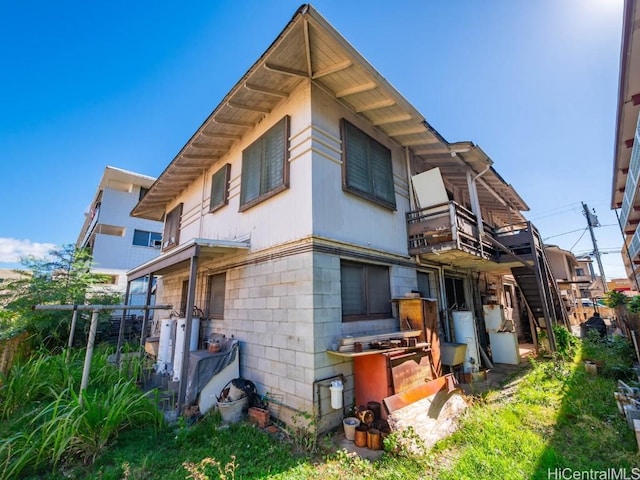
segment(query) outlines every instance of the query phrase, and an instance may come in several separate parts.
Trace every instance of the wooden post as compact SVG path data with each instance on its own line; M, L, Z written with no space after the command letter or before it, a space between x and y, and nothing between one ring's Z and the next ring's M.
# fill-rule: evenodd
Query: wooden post
M79 397L81 407L84 402L82 398L88 384L90 369L93 353L98 322L99 310L95 309L92 314L91 322L87 345L81 383Z
M70 359L70 355L72 346L73 346L74 334L76 326L78 310L74 304L74 307L71 324L70 329L67 354L66 361L68 363Z

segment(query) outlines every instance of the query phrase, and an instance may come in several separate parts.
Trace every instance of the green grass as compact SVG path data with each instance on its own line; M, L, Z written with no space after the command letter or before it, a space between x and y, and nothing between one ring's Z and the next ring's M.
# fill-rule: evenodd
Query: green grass
M36 359L31 366L16 367L37 384L26 404L2 404L6 421L0 423L0 473L0 477L60 480L64 478L89 479L233 479L411 479L416 478L473 479L548 479L548 469L599 470L637 466L639 462L635 438L618 412L613 396L617 379L630 364L628 345L617 342L604 344L592 338L576 351L572 360L532 361L532 368L515 380L510 388L474 398L456 433L439 443L424 455L412 455L400 448L374 462L334 449L331 435L319 439L312 452L303 448L309 444L293 437L275 438L247 423L224 426L218 414L211 414L194 424L163 425L149 408L148 400L136 393L133 385L106 363L106 356L97 355L92 384L94 389L86 397L86 405L81 409L73 394L80 362L66 364L55 359ZM25 393L23 382L15 379L15 393L4 387L12 382L10 374L0 394L0 400L7 402ZM601 375L589 376L583 367L582 360L587 358L605 361ZM48 372L61 386L53 388L35 371ZM200 467L201 476L188 473L184 462ZM7 466L23 464L11 472Z
M582 365L584 352L579 351L574 362L553 361L534 362L533 369L521 381L512 399L492 401L491 395L469 412L460 430L436 447L437 454L450 459L447 465L444 461L435 471L437 478L448 479L480 478L487 479L519 479L524 478L547 479L549 469L568 468L574 471L603 470L610 468L632 468L639 463L634 433L626 427L626 422L618 413L613 396L616 386L616 378L602 375L594 376L588 375ZM602 344L599 348L612 360L621 361L610 351L620 348L615 344ZM585 348L590 358L598 357L588 343Z

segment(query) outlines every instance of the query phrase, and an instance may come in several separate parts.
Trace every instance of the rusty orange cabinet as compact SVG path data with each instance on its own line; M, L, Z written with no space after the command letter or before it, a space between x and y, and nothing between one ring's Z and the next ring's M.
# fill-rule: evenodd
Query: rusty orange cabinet
M440 343L437 301L425 298L400 298L395 300L398 304L398 311L401 330L422 330L418 340L421 342L426 342L430 345L434 371L437 377L441 376Z
M384 398L407 391L415 387L423 384L435 378L431 362L430 351L428 347L419 347L397 350L389 352L372 353L353 357L354 363L354 389L356 406L365 405L371 401L378 401L382 406ZM381 417L386 418L386 412L383 407Z

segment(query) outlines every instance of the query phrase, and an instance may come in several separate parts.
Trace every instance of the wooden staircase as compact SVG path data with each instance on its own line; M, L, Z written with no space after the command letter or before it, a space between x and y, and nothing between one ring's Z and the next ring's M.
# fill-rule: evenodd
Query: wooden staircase
M557 284L552 272L546 256L542 240L538 231L531 223L527 222L526 227L516 235L505 235L497 238L513 255L501 251L503 257L516 256L522 262L521 266L512 267L511 271L524 298L532 323L547 335L549 347L552 351L556 351L556 342L552 327L561 324L570 329L568 316Z

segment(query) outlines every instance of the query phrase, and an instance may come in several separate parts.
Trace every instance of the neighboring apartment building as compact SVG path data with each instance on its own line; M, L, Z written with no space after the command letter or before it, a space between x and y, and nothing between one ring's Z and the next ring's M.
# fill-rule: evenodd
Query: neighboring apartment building
M623 20L618 98L614 151L614 162L612 192L612 209L618 209L620 223L625 235L625 247L622 255L628 255L628 261L624 263L630 267L630 278L633 284L638 285L640 258L640 199L639 191L640 177L640 125L639 121L640 105L640 9L636 0L625 0Z
M90 205L85 213L85 220L77 240L76 247L87 247L92 253L94 272L106 275L113 291L124 293L127 283L126 271L159 256L163 222L133 217L130 212L154 182L155 178L109 166L107 165ZM141 288L147 285L142 283L131 286L135 302L130 299L129 304L144 304L147 296L135 292Z
M157 302L172 305L190 321L194 312L203 311L207 331L232 335L241 341L240 374L255 383L259 391L282 399L281 418L288 422L301 412L318 412L320 403L328 405L328 389L319 388L319 382L338 374L345 375L345 404L353 402L353 361L329 353L343 337L398 331L400 327L394 300L414 291L437 301L443 340L452 336L449 314L455 310L471 310L481 325L483 304L504 301L506 307L520 311L512 275L524 284L533 279L541 252L541 239L520 213L528 206L492 167L492 160L478 147L469 142L449 144L312 6L302 6L273 43L233 88L189 140L133 210L132 216L159 221L165 217L161 256L129 271L129 280L161 276L163 294ZM522 329L557 320L549 283L540 295L548 299L538 307L531 301ZM316 424L320 430L337 425L342 416L330 412Z

